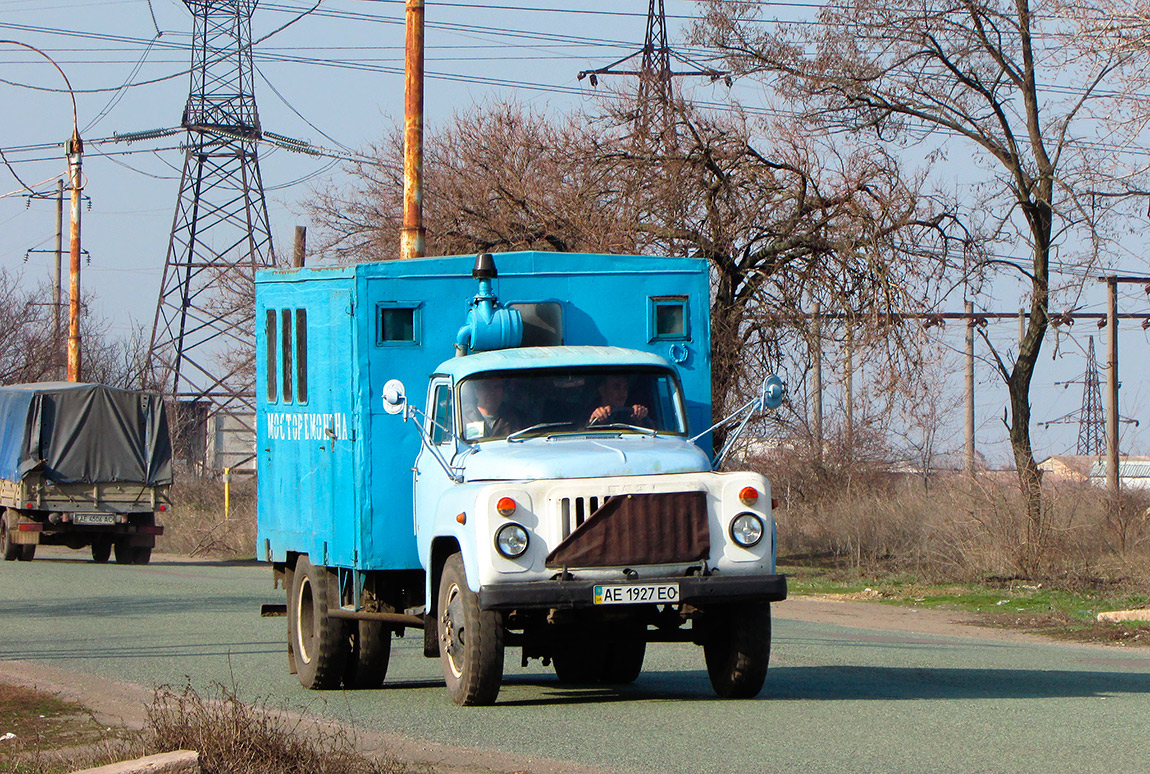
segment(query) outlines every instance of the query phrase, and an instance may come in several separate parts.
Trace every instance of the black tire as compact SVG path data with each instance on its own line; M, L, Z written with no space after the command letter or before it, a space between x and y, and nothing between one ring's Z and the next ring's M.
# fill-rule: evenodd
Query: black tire
M769 661L771 638L771 620L769 602L709 608L705 611L708 631L703 645L708 674L716 694L722 698L753 698L759 694L765 682Z
M91 550L93 561L97 563L105 563L109 560L112 550L112 540L108 538L96 538L91 545Z
M325 690L338 688L342 680L348 654L349 628L347 621L328 616L329 608L338 606L338 582L327 568L312 566L305 555L298 559L293 575L292 587L288 605L289 637L294 652L298 678L305 688Z
M391 645L391 630L381 622L361 620L349 626L349 642L350 646L343 678L344 686L350 689L377 689L381 687L385 678L389 664Z
M24 544L19 546L20 551L19 553L18 560L22 562L29 562L34 560L37 544Z
M504 652L504 633L501 613L479 610L477 595L468 588L462 557L457 553L448 558L443 568L439 586L437 614L440 643L440 657L447 687L453 701L460 706L488 705L494 703L502 683Z
M646 641L640 636L617 641L608 645L603 671L602 681L607 684L618 685L630 684L636 680L640 675L645 657Z
M557 646L552 655L553 664L559 681L566 684L595 684L622 685L634 682L641 672L647 643L640 631L627 632L624 638L611 641L597 637L593 639L563 637L563 644Z
M12 542L10 536L7 523L7 516L0 510L0 550L2 550L4 561L15 561L20 557L21 551L21 546Z
M552 655L552 662L559 682L565 684L596 684L602 681L605 672L606 652L602 643L581 641L569 642L556 647Z
M149 564L153 548L150 546L136 546L134 549L134 554L130 563L137 565L145 565Z

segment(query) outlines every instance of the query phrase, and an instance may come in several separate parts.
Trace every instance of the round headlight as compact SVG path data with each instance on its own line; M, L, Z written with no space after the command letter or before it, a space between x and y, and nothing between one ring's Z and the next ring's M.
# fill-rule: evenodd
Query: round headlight
M752 513L741 513L734 518L730 526L730 536L735 543L744 548L750 548L756 545L761 541L764 531L764 523L760 517Z
M495 537L495 545L498 551L502 556L512 559L522 556L527 549L529 540L528 532L521 525L514 523L509 523L501 526L497 531Z

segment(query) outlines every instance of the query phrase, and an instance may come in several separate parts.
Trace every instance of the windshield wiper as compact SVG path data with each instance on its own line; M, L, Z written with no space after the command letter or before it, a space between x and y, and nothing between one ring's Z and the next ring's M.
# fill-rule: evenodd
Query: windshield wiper
M546 431L562 428L571 428L575 427L575 423L568 421L562 422L549 422L539 423L509 434L505 439L509 442L519 442L532 435L540 434Z
M607 424L591 424L586 427L586 431L611 430L628 430L651 436L657 435L657 431L651 428L624 423L609 423Z

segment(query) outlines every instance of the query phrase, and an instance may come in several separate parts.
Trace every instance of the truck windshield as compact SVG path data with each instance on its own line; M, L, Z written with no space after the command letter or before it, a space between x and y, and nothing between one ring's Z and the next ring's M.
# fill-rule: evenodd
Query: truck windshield
M649 433L686 434L681 391L673 374L664 370L573 368L497 372L475 375L461 382L459 389L462 436L467 441L490 440L516 434L521 437L572 430Z

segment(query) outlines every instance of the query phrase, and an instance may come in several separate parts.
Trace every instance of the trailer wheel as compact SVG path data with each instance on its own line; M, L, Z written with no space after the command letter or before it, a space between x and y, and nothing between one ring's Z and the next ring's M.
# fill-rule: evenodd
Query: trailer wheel
M20 552L17 560L24 562L29 562L34 560L37 544L26 544L19 546Z
M716 694L722 698L753 698L760 692L764 684L768 667L771 639L770 603L752 603L743 605L718 606L706 609L707 631L703 647L709 677Z
M12 542L9 532L6 515L0 510L0 549L2 549L3 557L4 561L13 561L18 559L21 554L21 546Z
M568 684L595 684L622 685L634 682L641 672L646 650L646 642L641 632L636 629L627 632L619 639L611 640L565 637L552 654L553 665L560 682Z
M502 618L498 612L480 610L477 595L468 588L462 557L457 553L449 556L443 568L438 595L438 630L440 642L440 656L448 690L454 702L464 706L493 704L501 687L504 655L504 634Z
M112 550L112 540L109 538L96 538L91 545L91 550L93 561L97 563L105 563L109 560Z
M349 642L350 646L342 682L348 689L377 689L381 687L386 675L389 664L391 645L391 630L381 622L361 620L350 625Z
M305 555L298 559L293 575L292 589L288 607L289 635L295 656L298 677L303 687L311 689L337 689L342 679L347 658L349 627L345 621L328 615L329 608L338 605L337 582L326 568L312 566Z

